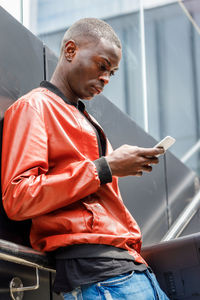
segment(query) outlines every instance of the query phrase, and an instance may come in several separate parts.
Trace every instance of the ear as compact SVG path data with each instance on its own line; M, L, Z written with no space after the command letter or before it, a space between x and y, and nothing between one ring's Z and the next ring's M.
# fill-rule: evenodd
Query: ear
M70 40L68 41L67 41L64 47L64 56L66 57L67 61L71 62L76 54L77 48L77 46L75 42L76 41Z

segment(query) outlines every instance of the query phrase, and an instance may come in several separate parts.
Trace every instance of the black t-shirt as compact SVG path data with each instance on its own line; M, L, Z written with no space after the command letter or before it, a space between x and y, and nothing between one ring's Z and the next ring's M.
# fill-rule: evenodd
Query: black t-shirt
M69 292L78 287L83 285L90 284L97 282L102 281L111 277L126 273L133 270L141 272L147 269L146 265L135 262L133 257L126 250L107 245L93 245L85 244L83 245L76 245L60 249L55 253L56 261L56 275L53 288L54 292L58 293L63 292Z

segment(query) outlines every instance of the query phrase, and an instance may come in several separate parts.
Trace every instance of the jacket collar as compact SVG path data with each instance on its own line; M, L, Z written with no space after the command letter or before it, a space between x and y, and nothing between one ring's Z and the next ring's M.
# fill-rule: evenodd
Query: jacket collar
M49 90L64 100L64 102L70 105L73 105L74 106L79 110L83 112L85 110L85 106L83 102L79 100L77 104L72 103L69 99L67 99L63 93L54 85L50 82L45 80L40 83L40 86L45 88Z

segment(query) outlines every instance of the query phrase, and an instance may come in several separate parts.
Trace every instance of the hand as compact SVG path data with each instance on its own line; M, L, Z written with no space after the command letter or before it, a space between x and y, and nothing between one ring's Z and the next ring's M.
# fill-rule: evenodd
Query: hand
M111 169L113 177L114 176L122 177L132 175L138 176L142 176L144 170L146 172L151 172L152 168L151 164L157 164L159 161L157 157L156 156L164 153L164 149L162 148L144 148L128 145L122 145L122 146L113 151L112 153L107 156L106 157L108 163Z

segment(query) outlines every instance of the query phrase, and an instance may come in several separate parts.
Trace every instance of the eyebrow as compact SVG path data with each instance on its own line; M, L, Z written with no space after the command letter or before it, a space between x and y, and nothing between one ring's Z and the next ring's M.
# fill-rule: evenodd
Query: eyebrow
M110 61L106 58L103 57L103 58L107 63L110 67L111 65Z
M111 63L110 62L107 58L103 57L101 57L102 59L106 61L109 66L111 67ZM118 70L120 68L116 67L115 66L114 70Z

